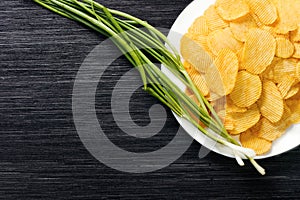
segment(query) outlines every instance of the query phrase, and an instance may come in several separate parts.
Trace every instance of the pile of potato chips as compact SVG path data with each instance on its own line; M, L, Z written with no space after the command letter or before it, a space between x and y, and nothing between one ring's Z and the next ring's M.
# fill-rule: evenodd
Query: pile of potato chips
M268 152L271 148L272 142L281 136L290 125L300 122L300 4L300 0L217 0L215 4L209 7L202 16L198 17L181 40L181 53L185 61L184 66L198 88L202 93L214 106L229 133L233 135L240 135L240 140L243 146L254 149L258 155ZM221 99L226 100L226 104L222 106L217 106Z

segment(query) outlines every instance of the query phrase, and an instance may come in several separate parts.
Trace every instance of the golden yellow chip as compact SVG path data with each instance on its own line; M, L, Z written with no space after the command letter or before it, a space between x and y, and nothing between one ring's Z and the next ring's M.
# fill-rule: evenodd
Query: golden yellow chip
M262 23L267 25L272 24L275 22L278 16L277 17L277 12L276 8L273 3L268 0L247 0L248 6L249 4L250 9L258 18Z
M300 42L300 29L298 24L298 28L294 31L291 32L291 40L294 42Z
M295 77L295 73L297 62L295 62L293 58L289 59L283 59L279 60L275 65L274 63L273 70L273 78L271 78L273 82L278 83L279 83L285 80L285 76L288 76Z
M278 19L275 24L275 31L280 34L285 34L289 32L289 31L293 31L297 29L297 26L299 22L299 19L297 15L299 8L299 0L272 0L272 1L276 7L278 12Z
M294 52L294 47L293 43L291 43L288 39L284 38L276 38L276 45L277 43L276 52L276 56L279 57L284 58L288 58L292 56Z
M215 93L210 91L209 95L207 97L208 102L209 101L212 106L214 106L215 102L220 99L224 97L222 96L221 96ZM207 83L208 83L207 80L208 79L205 79Z
M226 102L225 109L227 113L237 112L238 113L242 113L247 111L247 108L243 107L239 107L234 104L232 100L228 95L226 98Z
M300 59L300 43L294 43L295 51L293 57L296 58Z
M289 33L285 34L279 34L275 32L273 26L272 28L272 32L269 32L276 38L283 38L289 40L290 40L290 34Z
M249 13L249 7L245 1L243 0L217 0L215 6L216 6L216 10L221 17L225 20L229 21L237 19L242 17Z
M245 42L249 31L249 29L258 27L257 26L256 23L252 16L249 14L241 18L230 22L230 28L233 34L236 39L242 42Z
M273 123L275 123L279 121L283 115L284 109L283 99L281 94L276 85L272 81L266 80L263 83L263 87L261 97L259 101L258 102L262 116L263 116Z
M252 131L255 135L259 137L272 142L273 141L280 137L285 131L285 128L282 127L272 123L268 120L266 118L262 118L258 124L259 124L259 131L257 132Z
M214 5L211 5L204 13L205 18L206 18L209 29L212 31L228 27L229 26L228 22L225 22L219 15L216 10Z
M227 48L233 51L234 52L236 52L241 49L243 44L234 38L234 37L229 27L225 29L217 30L209 34L207 42L208 42L208 46L212 52L213 54L217 55L219 51L225 48Z
M240 140L242 144L243 147L253 149L256 153L257 155L261 155L270 151L272 144L273 143L269 141L258 137L249 130L248 130L240 135Z
M284 98L285 100L293 97L299 92L299 87L292 87Z
M260 98L262 90L262 84L260 79L258 75L255 75L250 73L246 71L240 71L237 76L237 80L235 86L233 90L230 94L230 97L234 103L236 105L240 107L248 107L255 103L255 102Z
M209 30L206 19L204 16L201 16L199 17L194 21L192 25L189 29L188 32L192 34L193 35L200 35L207 36L209 34Z
M267 67L265 71L260 74L261 77L265 78L270 79L272 80L274 77L274 68L277 64L278 65L279 62L282 62L282 59L280 58L274 57L274 58L271 64Z
M257 27L262 28L265 26L262 22L260 22L259 18L256 16L258 15L256 15L252 12L250 12L250 14L255 22L256 22Z
M296 66L295 75L295 76L300 82L300 62L298 62Z
M192 80L195 85L201 93L203 96L207 96L209 93L209 89L205 80L202 74L198 72L195 68L191 68L188 72L188 73Z
M205 72L207 67L208 67L212 64L213 60L212 59L209 55L203 48L202 46L190 38L188 34L187 34L183 36L181 40L181 45L180 47L181 53L184 59L193 65L199 72L203 73Z
M197 35L196 34L193 38L193 39L195 42L197 44L203 48L208 54L209 55L213 58L212 56L214 56L210 50L207 43L207 36Z
M221 96L227 95L228 94L233 90L236 80L239 65L238 64L238 59L235 53L233 52L229 49L222 49L218 54L216 60L214 61L214 65L211 65L208 69L205 75L206 80L210 90L215 93Z
M253 104L246 112L240 113L242 112L236 113L228 113L227 115L233 120L234 128L235 129L228 131L231 133L229 134L235 135L239 134L247 130L255 125L259 120L261 116L261 115L258 108L256 104Z
M189 73L190 69L191 71L193 67L189 62L185 61L184 60L183 65L184 67L187 72Z
M291 110L292 112L290 117L289 118L289 119L292 124L295 124L300 123L300 99L295 99L297 100L291 99L290 99L286 101L288 106Z
M220 110L218 113L218 115L222 121L226 130L233 130L234 128L234 123L231 117L228 115L226 110Z
M242 63L241 63L246 70L252 73L257 74L258 74L264 71L268 65L270 65L274 57L276 48L276 42L273 36L268 32L264 30L261 30L257 28L253 28L255 29L250 29L244 46L243 59Z
M293 85L295 84L296 80L296 79L290 76L283 76L282 80L279 82L277 86L279 91L280 91L283 98L285 98L288 93Z

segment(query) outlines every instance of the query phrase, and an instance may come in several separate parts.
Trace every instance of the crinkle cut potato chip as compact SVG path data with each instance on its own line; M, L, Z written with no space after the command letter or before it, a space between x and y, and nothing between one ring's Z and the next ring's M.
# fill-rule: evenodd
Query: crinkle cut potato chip
M276 38L276 45L277 43L276 52L276 56L279 57L284 58L288 58L292 56L294 52L294 48L295 50L293 43L290 42L289 39L283 38Z
M298 0L271 0L274 5L276 6L278 13L278 19L275 24L275 29L277 33L281 34L285 34L289 32L289 31L293 31L297 29L298 28L299 18L299 9L300 1Z
M207 96L209 93L209 89L203 75L196 70L196 69L192 67L189 72L188 72L191 78L195 85L201 93L203 96Z
M219 51L225 48L227 48L233 51L234 52L236 52L242 48L243 44L237 40L236 40L231 31L230 28L225 28L227 29L217 30L215 31L210 33L207 40L208 42L208 46L212 52L213 54L217 55Z
M229 21L237 19L242 17L249 13L249 7L245 1L243 0L217 0L215 6L218 13L223 19Z
M245 42L249 31L249 29L253 28L257 28L257 25L255 21L251 15L249 14L247 14L247 15L241 18L230 22L230 27L231 31L236 39L242 42Z
M296 66L295 75L295 76L300 82L300 62L298 62Z
M236 105L240 107L248 107L252 105L260 98L262 90L262 83L259 76L257 75L252 74L246 71L240 71L237 76L237 80L235 84L234 90L230 93L230 97L234 103Z
M239 107L234 104L232 100L229 96L229 94L226 98L226 102L225 107L226 112L231 113L235 112L238 113L242 113L247 111L247 108L243 107Z
M299 92L299 87L292 87L288 92L287 94L284 98L285 100L293 97Z
M274 63L272 70L272 76L271 78L274 83L279 83L285 80L287 78L285 78L286 76L293 77L295 76L295 70L298 61L295 62L294 59L282 59L278 61L280 62Z
M274 123L278 122L281 118L283 114L284 108L283 98L275 83L271 81L267 80L263 82L263 86L262 93L260 100L258 102L262 116L266 118L270 121Z
M296 81L297 80L293 77L289 76L283 76L283 78L277 85L278 89L280 92L283 98L285 98L289 91Z
M202 46L190 38L188 34L186 34L182 37L181 41L181 45L180 47L181 53L184 59L193 65L199 72L204 73L208 67L212 64L213 60L203 48Z
M228 27L229 26L228 22L224 21L217 12L214 5L211 5L204 13L204 17L206 18L209 29L212 31Z
M275 55L276 46L276 42L274 37L268 32L257 28L252 28L254 29L250 29L245 43L243 55L243 62L241 63L246 70L254 74L259 74L263 72L266 68L269 64L270 65Z
M287 104L289 108L293 111L290 117L289 116L289 120L291 121L291 123L295 124L300 122L300 99L289 99L291 100L287 100Z
M250 8L250 9L258 18L263 24L268 25L273 24L276 20L278 16L277 15L277 10L274 4L268 0L246 0Z
M239 134L247 130L255 125L260 119L261 115L259 111L258 106L255 104L254 103L246 112L240 113L228 113L228 114L233 121L234 127L234 129L229 131L230 134L235 135Z
M293 57L296 58L300 59L300 43L294 43L295 51Z
M181 42L181 53L185 61L184 67L199 90L205 97L220 117L228 133L235 135L240 135L240 140L243 146L254 149L258 155L266 153L271 149L272 142L283 135L287 128L293 124L300 123L300 0L216 0L216 4L209 7L204 14L196 19ZM195 95L190 94L191 98L195 99Z
M291 32L291 40L294 42L300 42L300 25L298 25L298 28L294 31Z
M254 129L259 131L256 132L252 131L257 136L264 139L272 142L273 141L280 137L285 131L285 127L282 126L277 124L271 123L268 119L264 118L263 117L257 125L259 127Z
M201 16L197 18L189 29L189 33L191 33L193 35L200 35L207 36L209 34L209 30L206 18L203 16Z
M233 52L229 49L223 49L218 53L217 57L214 62L214 65L210 66L207 71L205 77L208 85L211 91L221 96L223 96L229 94L233 89L235 84L239 66L238 63L238 59L235 53Z
M262 138L258 137L254 134L250 131L252 130L247 130L247 131L242 133L240 136L240 140L241 142L243 147L248 148L254 149L253 150L257 153L255 154L261 155L265 153L266 153L271 150L272 142L269 141Z

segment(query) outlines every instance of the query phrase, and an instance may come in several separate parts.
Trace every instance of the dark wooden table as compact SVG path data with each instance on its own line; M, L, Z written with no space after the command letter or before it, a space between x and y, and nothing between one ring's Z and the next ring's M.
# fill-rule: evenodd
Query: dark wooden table
M169 166L157 171L141 174L126 173L111 169L94 158L84 146L79 138L73 121L72 106L72 90L77 71L85 58L94 47L102 42L105 38L87 28L56 15L28 0L1 0L0 5L0 159L0 199L193 199L222 199L226 198L259 199L275 198L282 199L300 199L300 151L299 147L287 153L260 162L267 170L267 176L259 176L249 163L243 168L238 166L234 160L212 153L201 159L197 158L201 145L194 142L182 156ZM165 146L171 141L179 126L170 112L167 113L167 121L161 133L152 138L136 140L121 132L114 122L110 109L110 97L114 86L122 74L131 68L128 62L122 57L114 61L106 73L97 90L96 100L97 116L105 133L115 144L128 151L139 152L149 152ZM132 0L120 1L100 1L109 7L125 11L148 21L157 27L170 28L177 16L191 1L186 0L163 1L155 0L144 1ZM150 120L148 114L150 106L158 102L140 89L133 94L130 106L130 112L133 119L140 126L146 126Z

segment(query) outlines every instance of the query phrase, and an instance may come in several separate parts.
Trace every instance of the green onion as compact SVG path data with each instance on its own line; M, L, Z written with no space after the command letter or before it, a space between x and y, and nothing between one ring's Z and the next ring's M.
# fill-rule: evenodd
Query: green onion
M109 9L102 5L92 0L33 0L37 3L48 9L72 20L79 22L100 33L110 38L125 56L128 60L140 73L143 83L143 89L163 103L179 116L186 119L200 130L204 134L215 141L232 149L238 163L243 166L242 156L248 158L255 168L264 176L265 170L257 164L253 158L255 154L253 150L244 148L229 134L213 108L208 101L199 91L184 68L179 54L176 50L163 34L145 21L139 19L126 13L120 11ZM153 63L158 62L165 66L189 89L194 93L198 100L200 105L198 105L175 84ZM210 128L214 133L210 132L199 124L196 119L199 119L205 126Z

